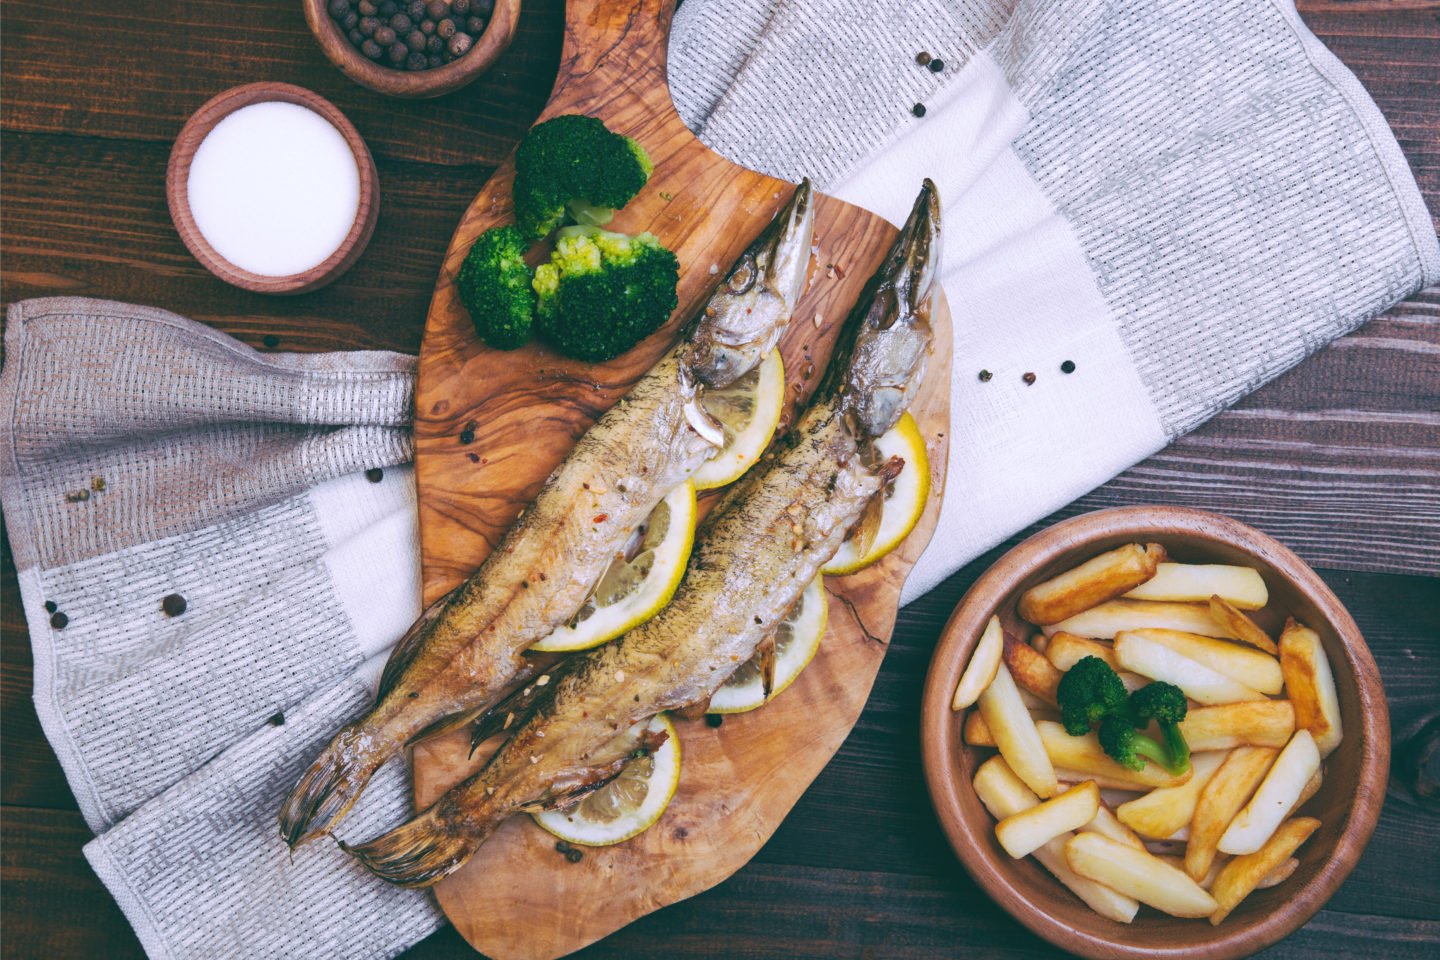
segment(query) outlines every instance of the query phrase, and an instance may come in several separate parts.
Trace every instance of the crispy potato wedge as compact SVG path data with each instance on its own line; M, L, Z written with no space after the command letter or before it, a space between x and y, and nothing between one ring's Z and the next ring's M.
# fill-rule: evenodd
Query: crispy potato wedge
M1059 722L1042 720L1034 724L1053 767L1075 772L1079 779L1095 779L1099 785L1133 789L1176 786L1189 780L1193 774L1189 770L1183 775L1173 775L1157 764L1149 764L1139 772L1120 765L1104 753L1094 732L1081 737L1071 737Z
M1291 857L1295 850L1321 826L1321 822L1313 818L1299 817L1288 821L1278 828L1264 846L1254 853L1238 856L1225 865L1214 883L1213 894L1218 906L1210 915L1211 925L1219 925L1242 900Z
M993 748L997 746L993 735L985 722L982 714L977 710L972 710L966 715L962 729L963 742L971 746Z
M1128 544L1099 555L1065 572L1032 587L1021 596L1018 606L1020 616L1037 625L1053 624L1122 595L1153 577L1159 564L1165 559L1166 551L1160 544Z
M1211 616L1218 624L1234 635L1237 639L1274 656L1278 656L1278 645L1249 616L1221 596L1211 596L1209 603Z
M1279 755L1249 802L1234 818L1217 844L1219 852L1235 855L1252 854L1262 848L1281 823L1298 805L1301 796L1312 777L1319 772L1320 756L1312 736L1308 730L1297 731Z
M1018 686L1028 691L1053 709L1057 703L1057 688L1063 674L1046 658L1029 645L1005 633L1003 640L1003 661Z
M952 710L959 711L973 705L994 678L1000 664L1003 646L1003 633L998 616L992 616L986 626L957 685L952 702Z
M1280 640L1280 661L1289 697L1294 705L1297 728L1309 730L1322 757L1328 756L1340 743L1343 735L1339 702L1333 674L1320 637L1312 630L1290 617L1287 621Z
M1190 877L1198 881L1206 875L1216 855L1219 840L1235 816L1251 797L1278 755L1278 749L1262 747L1238 747L1230 753L1200 793L1191 822L1185 856L1186 870Z
M1159 629L1143 629L1126 632L1131 636L1139 636L1163 645L1188 658L1261 693L1273 695L1281 692L1284 682L1279 660L1252 648L1231 642L1178 631Z
M1092 780L1072 788L1038 805L1008 816L997 824L995 830L997 840L1012 858L1021 859L1056 837L1079 829L1094 819L1099 809L1099 789Z
M1191 564L1164 562L1159 564L1155 574L1152 578L1123 595L1132 599L1180 602L1205 602L1216 594L1241 610L1259 610L1267 605L1269 597L1265 583L1258 571L1247 567L1216 564Z
M1257 885L1256 889L1268 889L1279 885L1287 880L1298 869L1299 860L1292 856L1270 871Z
M1197 708L1189 711L1178 727L1193 752L1223 750L1245 745L1281 748L1288 743L1295 729L1295 710L1289 700L1257 700Z
M1080 833L1066 843L1066 858L1071 868L1079 875L1103 884L1172 916L1185 917L1209 916L1219 908L1215 899L1187 874L1146 851L1134 848L1094 833Z
M1033 853L1034 858L1063 884L1100 915L1122 923L1131 923L1138 910L1138 902L1095 882L1078 876L1069 867L1064 855L1064 845L1070 838L1069 834L1056 837ZM1038 805L1040 801L999 755L989 759L977 769L973 782L977 795L993 817L1000 820Z
M1187 782L1175 787L1159 788L1117 807L1115 813L1120 822L1143 837L1154 840L1168 839L1190 823L1201 792L1222 764L1227 754L1223 752L1192 753L1192 776Z
M1043 799L1052 796L1058 791L1058 783L1045 746L1007 668L1001 663L995 677L978 699L978 708L1002 755L1013 770L1030 789Z
M1144 849L1144 842L1129 827L1122 823L1110 809L1104 805L1103 798L1094 818L1087 824L1079 828L1079 832L1095 832L1132 847Z
M1112 639L1121 631L1150 628L1171 629L1224 639L1233 639L1231 633L1212 618L1207 604L1191 604L1138 600L1121 598L1105 603L1055 624L1041 627L1050 636L1061 631L1092 639Z
M1135 631L1122 631L1115 638L1116 657L1126 669L1155 680L1166 681L1178 687L1192 700L1208 705L1265 699L1263 694L1176 651Z

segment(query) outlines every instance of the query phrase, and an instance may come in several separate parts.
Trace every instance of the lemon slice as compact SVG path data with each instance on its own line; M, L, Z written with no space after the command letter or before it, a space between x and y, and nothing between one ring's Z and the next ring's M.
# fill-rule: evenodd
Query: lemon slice
M553 652L584 650L604 643L650 619L667 604L682 579L692 547L697 517L696 490L689 480L667 495L630 537L625 548L598 579L595 589L570 624L562 626L529 648L536 651Z
M728 387L704 392L701 400L703 408L720 423L725 439L723 447L692 476L697 489L704 490L723 486L739 478L757 461L769 444L783 411L785 380L783 364L778 350L772 350L759 364Z
M904 466L899 474L883 491L878 529L868 548L862 551L854 537L845 541L830 562L822 568L822 573L829 575L843 575L853 573L872 564L893 550L913 529L923 512L929 495L930 469L923 436L912 415L907 411L895 426L877 441L876 446L882 460L896 455L904 460Z
M806 588L792 610L777 628L774 684L769 699L764 694L760 665L754 658L739 667L716 692L711 699L708 712L722 714L742 713L758 708L784 691L798 676L817 652L827 623L828 605L822 577L817 576Z
M569 808L531 814L536 823L551 834L573 844L600 846L615 844L631 838L647 829L660 819L677 789L681 766L681 754L677 732L665 713L648 720L649 728L654 731L666 730L668 737L654 753L630 761L615 779Z

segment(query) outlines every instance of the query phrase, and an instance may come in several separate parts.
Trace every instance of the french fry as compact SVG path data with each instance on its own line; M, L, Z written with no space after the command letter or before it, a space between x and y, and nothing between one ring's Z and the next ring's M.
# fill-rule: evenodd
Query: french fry
M1063 674L1031 646L1005 633L1003 641L1003 661L1018 686L1028 691L1052 708L1056 707L1058 685Z
M1222 764L1227 754L1223 752L1192 753L1192 776L1187 782L1175 787L1159 788L1117 807L1115 813L1120 822L1142 836L1154 840L1167 839L1190 823L1201 792Z
M1175 786L1187 781L1193 775L1188 771L1182 775L1171 774L1157 764L1148 764L1138 771L1122 766L1104 753L1093 731L1081 737L1071 737L1059 722L1042 720L1035 723L1036 730L1053 767L1072 771L1080 779L1095 779L1100 786L1136 789Z
M1292 856L1273 869L1260 881L1255 889L1268 889L1279 885L1287 880L1298 869L1299 860Z
M1221 859L1217 858L1207 875L1199 881L1200 886L1209 892L1224 863ZM1183 856L1161 853L1155 853L1157 857L1173 867L1183 871L1184 867Z
M1249 802L1233 819L1217 845L1218 851L1234 855L1252 854L1261 849L1288 815L1296 808L1308 782L1319 771L1320 757L1313 738L1308 730L1301 729L1295 733L1290 742L1281 752Z
M1295 712L1290 700L1257 700L1191 709L1178 727L1193 752L1223 750L1245 745L1281 748L1288 742L1295 729Z
M1319 635L1290 617L1280 637L1280 661L1289 696L1294 706L1296 726L1310 731L1322 757L1328 756L1342 740L1341 713L1333 674Z
M962 735L965 743L972 746L993 748L997 746L995 739L984 720L982 714L977 710L972 710L967 715L963 724Z
M1192 700L1208 705L1265 699L1262 694L1240 682L1213 670L1159 643L1133 631L1121 631L1115 638L1116 657L1126 669L1155 680L1166 681L1178 687Z
M1086 656L1096 656L1104 661L1116 671L1127 691L1131 692L1148 683L1147 679L1120 668L1115 658L1112 646L1060 631L1051 638L1043 653L1062 674Z
M1087 824L1079 828L1079 832L1095 832L1132 847L1143 849L1145 843L1129 827L1122 823L1110 809L1102 803L1098 807L1095 817Z
M1102 801L1104 801L1104 794L1108 792L1113 796L1121 791L1131 794L1143 792L1151 788L1134 783L1133 781L1110 777L1103 773L1097 774L1056 766L1057 780L1063 785L1078 783L1093 779L1102 790Z
M995 830L997 840L1012 858L1021 859L1058 836L1081 828L1094 819L1099 808L1099 790L1092 780L1072 788L1036 806L1008 816L997 824Z
M1245 610L1259 610L1268 604L1268 592L1264 581L1258 571L1247 567L1215 564L1189 564L1166 562L1159 564L1154 577L1124 594L1127 598L1161 601L1185 602L1208 601L1211 596L1218 595L1236 607Z
M1195 634L1159 629L1141 629L1127 632L1132 636L1140 636L1168 647L1176 652L1244 685L1265 694L1279 694L1284 682L1279 660L1252 648Z
M1016 687L1023 703L1027 710L1033 714L1040 713L1058 713L1056 704L1047 702L1023 687Z
M1233 639L1231 632L1216 622L1210 614L1208 604L1192 604L1126 599L1122 598L1107 602L1055 624L1042 626L1043 631L1050 636L1061 631L1092 639L1112 639L1120 631L1149 628L1171 629L1224 639Z
M1211 596L1209 603L1211 616L1218 624L1234 635L1237 639L1274 656L1278 656L1278 646L1249 616L1221 596Z
M1317 769L1303 788L1299 798L1296 803L1294 809L1299 810L1310 799L1318 792L1323 783L1323 769Z
M1291 857L1295 850L1321 826L1321 822L1315 818L1297 817L1282 824L1259 851L1235 857L1223 868L1214 883L1213 894L1218 907L1210 915L1211 925L1219 925L1242 900Z
M993 679L1000 664L1003 645L1003 631L998 617L992 616L986 626L957 685L952 702L952 710L959 711L973 705Z
M1069 840L1065 848L1067 861L1074 872L1173 916L1186 917L1209 916L1219 907L1214 898L1184 872L1143 850L1139 850L1095 833L1081 833Z
M995 677L979 698L978 706L1002 756L1026 785L1039 796L1048 798L1057 792L1058 783L1045 746L1007 668L1002 664L998 669Z
M1063 835L1055 838L1034 852L1035 859L1084 902L1099 914L1117 922L1130 923L1138 911L1138 902L1093 881L1080 877L1070 869L1064 855L1064 846L1071 836ZM973 782L977 795L993 817L1000 820L1037 805L1040 801L999 755L988 760L977 769Z
M1037 625L1056 623L1112 599L1119 597L1153 577L1159 564L1167 555L1160 544L1127 544L1097 556L1074 568L1032 587L1021 596L1018 606L1020 616Z
M1218 842L1235 816L1250 798L1280 752L1276 749L1263 747L1238 747L1230 753L1200 793L1191 822L1185 856L1186 870L1190 877L1198 881L1206 875L1216 855Z

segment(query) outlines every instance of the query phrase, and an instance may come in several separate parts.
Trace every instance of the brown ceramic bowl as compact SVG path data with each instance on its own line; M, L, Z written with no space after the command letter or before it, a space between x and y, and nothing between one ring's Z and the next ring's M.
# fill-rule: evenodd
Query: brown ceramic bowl
M275 294L298 294L318 289L338 278L361 256L373 233L378 215L378 177L373 159L363 139L350 121L331 102L304 88L279 82L259 82L227 89L202 105L185 124L172 147L166 178L167 201L175 227L187 248L203 266L222 280L248 291ZM191 162L202 141L219 122L235 111L258 102L287 102L308 108L326 119L343 137L354 156L359 171L360 188L356 219L340 246L324 261L305 271L287 276L268 276L242 269L221 256L198 229L189 205L188 185Z
M397 70L370 60L351 44L341 27L329 14L326 0L302 0L306 21L328 60L351 80L379 93L402 98L419 99L437 97L465 86L485 72L509 45L514 35L520 12L521 0L495 0L494 9L484 32L463 56L444 66L420 71Z
M1040 532L1006 554L976 582L957 607L942 633L927 676L921 718L923 757L929 789L945 833L968 871L992 898L1032 931L1067 951L1090 958L1175 958L1221 960L1246 956L1275 943L1305 923L1338 888L1355 865L1375 827L1385 794L1390 746L1388 709L1376 666L1353 619L1314 571L1279 542L1237 521L1200 511L1160 506L1104 510L1070 519ZM1144 906L1132 924L1119 924L1094 913L1030 858L1014 861L997 845L993 821L970 786L975 768L994 752L964 745L961 730L963 715L949 709L954 689L987 620L997 613L1008 631L1027 638L1034 629L1020 621L1015 609L1019 594L1032 585L1104 551L1129 542L1160 542L1176 561L1245 564L1259 569L1269 588L1270 604L1253 616L1274 636L1289 612L1319 633L1333 668L1341 705L1344 740L1325 762L1324 785L1303 809L1324 824L1297 853L1301 866L1291 878L1272 889L1255 891L1217 928L1204 919L1177 919Z

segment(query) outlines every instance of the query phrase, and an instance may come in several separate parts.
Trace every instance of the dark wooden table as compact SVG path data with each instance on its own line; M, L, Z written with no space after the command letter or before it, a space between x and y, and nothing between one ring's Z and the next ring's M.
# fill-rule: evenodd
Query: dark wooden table
M261 349L312 350L379 348L415 352L438 263L461 212L538 112L548 93L560 50L561 0L527 0L518 39L493 72L469 89L426 103L391 102L347 82L321 58L295 0L104 4L58 0L10 0L5 4L0 72L4 96L0 212L4 254L0 301L64 293L155 304L209 323ZM1440 290L1431 289L1333 345L1201 429L1047 520L1120 503L1180 503L1233 515L1285 541L1316 567L1354 614L1381 666L1398 743L1440 712L1440 373ZM923 786L917 736L918 700L930 653L947 613L994 554L978 560L904 611L868 707L848 742L753 863L718 888L644 919L583 953L591 958L1049 956L1056 953L985 899L945 846ZM384 197L375 238L356 267L327 290L289 300L248 294L213 279L188 255L168 220L162 184L171 141L192 110L226 86L263 79L297 82L333 100L355 123L374 151ZM140 945L79 851L90 836L31 706L31 656L8 544L4 550L0 721L3 725L3 940L5 957L138 957ZM1375 837L1348 883L1310 924L1266 956L1440 956L1440 813L1422 808L1396 775ZM1440 1L1301 0L1306 21L1363 81L1392 125L1434 212L1440 210ZM411 950L411 958L470 957L467 946L448 928Z

